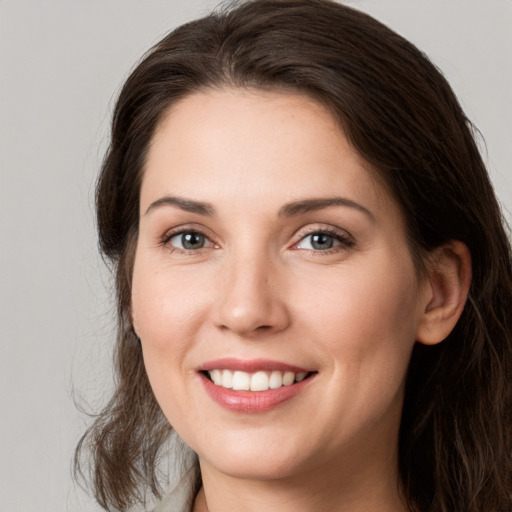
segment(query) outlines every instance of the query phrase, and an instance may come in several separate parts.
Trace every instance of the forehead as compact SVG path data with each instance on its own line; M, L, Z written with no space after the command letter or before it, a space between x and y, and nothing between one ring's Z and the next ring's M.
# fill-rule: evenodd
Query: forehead
M245 208L262 204L279 206L284 202L310 197L339 194L389 208L391 199L367 162L351 147L339 125L325 107L307 97L297 94L241 90L199 92L188 96L173 106L162 119L152 141L146 161L141 193L141 210L163 194L180 195L206 201L216 201Z

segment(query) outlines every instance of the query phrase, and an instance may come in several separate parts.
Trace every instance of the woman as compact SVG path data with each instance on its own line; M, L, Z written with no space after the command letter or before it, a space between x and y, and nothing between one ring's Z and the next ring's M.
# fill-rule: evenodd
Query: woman
M144 501L147 491L161 497L158 464L173 428L198 457L187 477L156 509L207 511L250 510L415 511L503 511L511 509L511 253L497 201L472 135L472 130L446 80L416 47L365 14L326 0L255 0L179 27L154 47L127 80L115 109L111 142L97 186L97 209L101 248L115 267L118 299L117 392L81 442L93 455L92 479L97 499L106 510L123 509Z

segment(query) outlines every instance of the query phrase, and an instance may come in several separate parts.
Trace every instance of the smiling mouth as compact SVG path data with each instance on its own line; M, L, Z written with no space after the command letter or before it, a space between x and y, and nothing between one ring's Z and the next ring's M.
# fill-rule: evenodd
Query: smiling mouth
M201 370L201 372L205 377L219 387L236 391L251 391L258 392L276 389L283 387L291 386L307 379L316 372L304 372L282 371L258 371L251 373L237 370L233 371L226 369Z
M252 414L268 412L304 393L319 372L312 369L293 365L286 362L264 359L243 360L229 357L207 362L196 369L201 378L204 389L212 400L229 411L239 414Z

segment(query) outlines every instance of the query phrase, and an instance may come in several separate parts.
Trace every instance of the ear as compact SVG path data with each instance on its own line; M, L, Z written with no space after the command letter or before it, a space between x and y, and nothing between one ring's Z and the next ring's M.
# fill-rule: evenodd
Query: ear
M445 339L453 329L461 315L466 301L471 281L471 258L470 253L466 245L459 241L452 241L434 250L428 263L429 273L427 280L425 306L418 328L416 339L422 344L431 345L439 343Z

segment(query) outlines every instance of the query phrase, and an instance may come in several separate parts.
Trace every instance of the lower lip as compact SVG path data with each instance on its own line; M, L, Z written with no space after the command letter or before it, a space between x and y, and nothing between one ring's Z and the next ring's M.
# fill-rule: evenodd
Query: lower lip
M269 411L299 394L309 383L313 376L311 376L300 382L287 386L282 386L278 388L265 391L237 391L216 385L205 376L200 374L201 380L208 394L216 403L231 411L242 413L260 413Z

